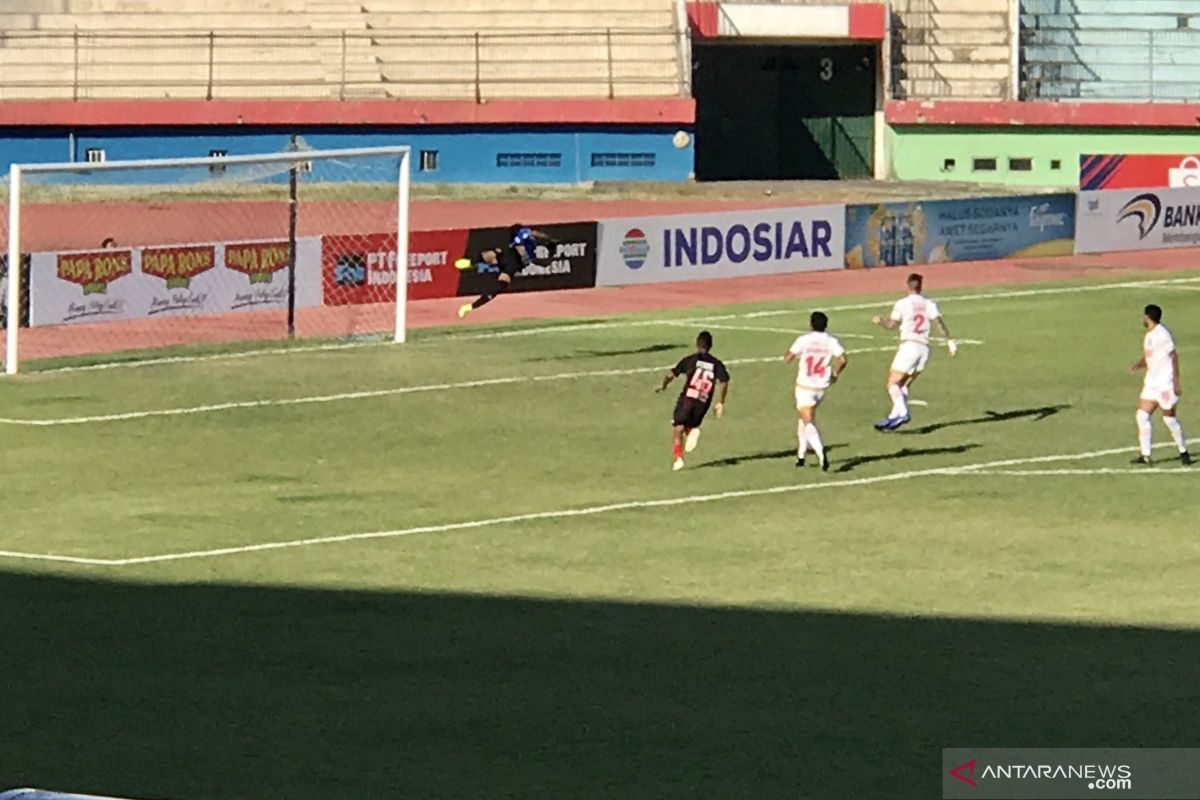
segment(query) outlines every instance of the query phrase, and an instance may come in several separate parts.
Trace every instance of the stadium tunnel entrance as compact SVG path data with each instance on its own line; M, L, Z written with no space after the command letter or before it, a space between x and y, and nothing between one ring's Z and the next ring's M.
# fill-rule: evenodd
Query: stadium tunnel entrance
M697 180L828 179L870 178L874 173L873 119L876 108L879 52L876 44L748 43L744 40L693 41L693 92L696 102L695 172Z

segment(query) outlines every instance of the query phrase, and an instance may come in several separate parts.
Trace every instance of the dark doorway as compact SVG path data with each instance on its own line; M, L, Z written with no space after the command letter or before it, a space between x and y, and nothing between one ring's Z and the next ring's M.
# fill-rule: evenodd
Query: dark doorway
M693 91L697 104L696 139L696 175L699 180L864 178L873 175L872 143L873 117L876 105L877 49L875 45L768 44L718 41L693 43Z

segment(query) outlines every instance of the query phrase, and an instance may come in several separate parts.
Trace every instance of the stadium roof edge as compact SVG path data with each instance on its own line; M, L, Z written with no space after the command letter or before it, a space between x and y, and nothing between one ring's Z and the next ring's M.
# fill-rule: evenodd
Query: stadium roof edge
M1128 127L1161 127L1194 128L1200 125L1200 103L1176 103L1069 101L923 100L901 100L887 102L885 113L887 123L892 125L1029 126Z
M139 126L224 125L503 125L621 124L692 125L695 120L695 103L691 97L609 99L555 98L528 100L495 100L478 104L472 101L367 99L344 101L297 100L166 100L155 99L71 100L0 100L0 126Z

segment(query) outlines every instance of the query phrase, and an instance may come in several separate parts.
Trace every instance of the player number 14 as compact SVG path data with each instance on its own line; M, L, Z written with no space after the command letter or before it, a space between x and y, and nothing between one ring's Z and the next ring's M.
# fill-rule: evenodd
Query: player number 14
M806 372L809 377L817 377L824 376L826 371L826 367L822 360L812 356L805 357Z

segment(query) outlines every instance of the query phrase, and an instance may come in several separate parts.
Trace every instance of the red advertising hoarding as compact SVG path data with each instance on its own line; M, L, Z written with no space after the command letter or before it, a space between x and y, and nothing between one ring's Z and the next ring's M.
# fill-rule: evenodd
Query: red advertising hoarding
M1080 156L1079 188L1085 190L1095 190L1200 186L1200 156L1183 154L1086 154Z
M394 302L396 297L396 241L394 233L377 234L325 235L322 242L322 277L325 305L341 305ZM411 232L409 236L408 297L413 300L453 297L457 293L459 274L453 263L465 253L467 230Z

